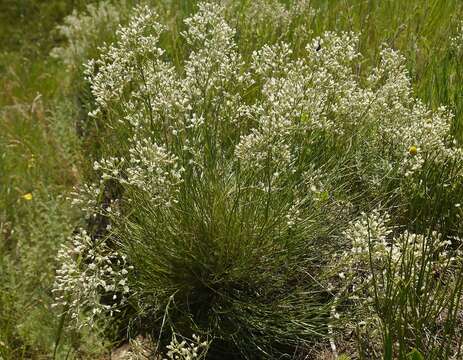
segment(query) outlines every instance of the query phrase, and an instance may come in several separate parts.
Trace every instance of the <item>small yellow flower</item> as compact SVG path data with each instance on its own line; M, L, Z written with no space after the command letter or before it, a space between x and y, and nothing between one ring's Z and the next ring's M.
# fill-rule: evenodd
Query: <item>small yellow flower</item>
M36 161L34 154L33 156L32 154L28 162L28 168L32 168L35 164L35 160Z
M32 193L27 193L22 196L22 197L24 200L31 201L33 198Z
M416 146L412 145L414 146L410 146L409 150L409 154L413 156L415 156L416 155L418 151Z

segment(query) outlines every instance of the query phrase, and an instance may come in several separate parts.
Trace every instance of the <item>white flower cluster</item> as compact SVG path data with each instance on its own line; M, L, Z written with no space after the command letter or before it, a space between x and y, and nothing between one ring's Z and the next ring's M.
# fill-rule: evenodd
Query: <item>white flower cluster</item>
M205 358L209 345L209 341L201 341L200 337L194 334L192 334L193 340L191 341L182 340L181 342L178 341L175 335L173 335L171 342L167 347L168 351L166 355L168 357L164 360L186 360L201 359Z
M95 184L84 184L74 188L74 191L70 195L71 204L82 211L86 218L87 219L97 213L100 206L100 196L102 192L101 187Z
M61 305L68 313L72 321L78 326L93 326L103 314L111 316L115 312L119 312L119 307L126 302L129 291L127 275L133 266L128 265L125 257L100 240L93 239L85 230L81 229L71 237L70 245L61 247L57 257L60 267L57 271L53 292L55 297L55 306ZM106 301L102 301L103 296L109 297Z
M357 219L353 221L343 233L349 244L349 249L341 256L340 263L343 269L339 276L347 286L345 289L351 292L351 299L366 299L371 301L376 292L376 296L384 296L381 291L393 284L387 282L392 280L396 285L406 282L418 281L420 273L425 265L427 271L435 272L439 270L448 268L449 264L455 260L455 251L449 251L451 243L450 239L445 239L436 232L425 235L403 231L396 234L390 224L390 218L388 214L375 209L368 214L364 213ZM377 273L376 283L373 282L373 273ZM410 276L405 280L404 276Z
M152 143L146 139L135 142L134 146L129 150L130 154L127 167L125 169L125 176L118 179L121 184L125 184L137 187L141 190L149 194L152 201L163 206L169 206L171 201L175 202L174 193L181 182L184 169L178 166L177 158L169 154L164 147Z
M246 88L247 76L240 71L242 62L233 42L234 30L229 27L220 14L222 10L220 6L206 3L200 5L199 12L184 21L189 28L182 34L192 50L184 65L184 78L179 78L177 71L173 65L163 60L163 50L156 46L164 27L155 21L156 17L152 10L145 8L138 10L126 28L122 27L118 32L118 41L102 54L98 60L90 62L87 66L87 74L97 106L91 115L96 116L105 116L105 120L129 128L139 139L145 137L159 137L157 143L163 142L166 149L170 151L172 146L181 155L202 157L197 144L209 141L212 136L217 137L223 126L228 130L240 115L239 110L242 102L239 90ZM203 114L206 107L214 110L214 118L210 119ZM206 126L217 133L206 133L199 130Z
M243 71L244 64L234 42L235 30L228 25L223 16L223 7L210 3L201 3L198 12L190 18L185 20L188 30L182 34L191 48L189 56L185 63L185 77L181 82L181 87L189 108L203 111L208 108L213 109L214 118L204 118L205 124L210 130L214 129L211 137L223 136L223 131L228 130L230 126L239 125L241 110L244 102L240 93L250 85L249 75ZM197 141L208 141L208 139L201 138Z
M344 232L345 238L349 241L351 248L349 252L357 255L360 257L368 257L371 251L375 260L383 258L388 252L388 244L387 240L392 231L388 226L390 219L388 214L381 214L378 209L375 209L367 215L366 213L362 213L360 217L351 223L349 227Z
M281 28L286 30L290 28L291 23L297 15L302 15L312 14L316 11L311 6L310 1L304 0L299 0L292 3L290 7L287 7L279 1L273 0L257 0L251 4L250 8L246 14L246 18L251 29L255 29L264 26L271 26L275 29ZM268 23L272 20L273 24Z
M311 2L307 0L300 0L292 1L289 6L277 0L254 0L243 10L243 4L235 1L225 1L226 12L231 14L230 21L234 26L239 26L239 21L247 25L239 30L243 33L243 39L245 39L253 44L257 42L265 42L280 41L291 36L295 42L298 41L302 43L307 41L311 34L310 29L308 25L316 15L317 11L311 6ZM241 17L236 17L235 13L241 13Z
M369 75L365 84L361 81L356 72L356 63L361 56L357 51L358 37L353 34L341 34L327 33L307 47L308 57L291 61L291 51L288 45L282 44L267 46L254 54L252 70L259 75L262 86L262 100L249 108L248 112L258 125L249 134L244 136L237 148L237 156L251 167L275 158L275 166L289 168L294 156L288 152L289 147L297 150L298 137L306 133L305 141L315 134L326 133L333 141L350 146L357 141L356 148L363 150L358 156L360 172L369 174L369 181L373 183L395 169L396 175L411 176L422 167L426 159L432 155L432 163L439 164L448 159L462 159L462 152L450 134L452 116L448 110L441 108L434 112L413 97L409 77L404 65L404 58L394 50L384 49L381 53L381 62ZM279 152L280 157L274 155ZM307 143L302 146L311 146Z
M160 35L164 28L162 25L155 21L158 16L148 7L137 7L128 26L119 28L116 33L117 39L117 44L110 46L98 60L91 60L86 66L86 74L90 82L92 94L94 95L97 108L91 115L95 116L103 109L108 109L109 105L124 100L125 92L129 86L143 83L143 64L149 61L155 63L163 55L163 50L154 46L158 41Z
M116 30L122 20L122 14L119 10L120 7L125 7L123 0L116 5L108 1L102 1L97 4L88 4L83 13L78 13L75 9L72 14L68 16L64 19L64 24L57 27L57 29L60 35L66 39L66 44L62 46L54 48L50 55L59 59L71 70L75 70L82 65L83 59L88 59L89 56L93 56L92 52L99 46L105 37L104 34L110 34Z
M463 21L461 21L458 26L457 29L456 34L455 36L451 38L451 46L456 52L456 53L460 54L463 49Z
M188 163L200 164L207 150L220 149L221 156L232 156L242 169L263 170L272 177L268 184L277 180L274 175L297 172L301 152L313 145L315 140L323 136L347 150L353 143L363 151L358 155L358 166L365 180L379 185L385 174L411 176L422 167L428 154L440 154L432 161L441 161L449 156L461 156L450 135L451 114L443 108L434 113L413 97L409 78L401 55L390 49L382 50L380 65L372 70L366 81L361 81L356 66L361 55L358 51L358 36L350 33L337 34L328 32L306 45L306 57L294 59L290 45L282 43L264 46L253 54L251 63L246 65L237 51L234 39L235 31L225 21L222 6L202 2L197 13L184 21L188 29L182 34L191 51L185 61L183 77L163 56L164 52L157 44L164 27L156 21L157 17L150 8L139 8L128 25L118 30L116 43L107 49L98 60L88 63L88 74L97 107L92 115L105 116L105 121L125 127L139 138L154 137L157 145L172 153L180 160L188 159ZM257 96L250 104L246 99L246 90L257 87ZM221 144L226 137L235 149L231 151Z
M171 201L175 202L174 195L178 190L178 186L182 181L183 168L179 167L177 157L169 154L165 148L156 144L147 139L137 140L135 137L131 142L128 159L111 157L94 163L94 170L100 171L101 177L104 180L113 179L124 185L135 187L149 195L150 200L154 203L166 206L171 203ZM94 184L90 186L85 186L80 191L81 198L77 198L73 202L80 205L87 205L85 208L93 209L87 204L93 204L91 196L93 194L99 195L99 187ZM93 208L94 213L98 212Z

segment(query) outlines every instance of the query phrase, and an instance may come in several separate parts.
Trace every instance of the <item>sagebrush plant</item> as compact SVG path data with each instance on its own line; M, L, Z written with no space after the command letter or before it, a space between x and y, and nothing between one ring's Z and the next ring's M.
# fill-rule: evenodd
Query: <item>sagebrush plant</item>
M458 310L460 282L457 271L461 208L457 196L461 195L463 152L452 135L452 114L444 107L432 110L414 96L403 56L397 51L383 45L380 62L361 74L357 67L363 60L357 34L328 32L312 39L303 27L289 36L286 27L293 29L300 13L280 7L276 15L270 2L264 14L277 16L281 37L269 35L269 44L258 43L256 48L240 47L239 35L224 16L231 8L206 2L184 21L185 58L173 60L161 46L163 34L171 30L150 7L137 7L126 25L118 28L115 42L102 48L100 56L86 64L86 72L94 102L90 117L103 128L101 133L114 144L93 166L99 180L76 189L74 202L86 212L87 228L77 231L68 246L60 252L55 291L58 301L79 325L92 325L122 309L130 332L148 332L164 341L177 332L189 336L195 332L212 339L208 357L218 357L225 353L248 358L270 358L307 351L316 342L330 341L334 353L336 349L333 329L347 321L339 313L362 315L379 318L382 323L378 330L384 339L380 352L391 355L395 349L387 344L403 339L394 356L403 357L414 345L433 357L444 336L456 336L445 324L438 329L422 328L446 312L454 324ZM389 305L402 281L409 281L404 310L411 300L418 310L425 300L442 297L449 288L453 295L446 302L432 301L430 313L415 313L417 321L405 325L388 317L403 298ZM257 15L249 18L260 26L270 26ZM303 13L314 14L305 2L299 3ZM436 335L434 345L424 338L428 331ZM435 279L433 271L444 272L443 278ZM297 48L286 42L297 36ZM436 218L435 212L444 208L449 211ZM433 196L427 196L427 189L435 189ZM447 357L458 347L448 348Z

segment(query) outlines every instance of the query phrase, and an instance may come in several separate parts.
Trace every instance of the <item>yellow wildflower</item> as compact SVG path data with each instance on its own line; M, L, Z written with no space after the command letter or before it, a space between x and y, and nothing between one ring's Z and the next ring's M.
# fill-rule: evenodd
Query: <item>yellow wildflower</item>
M27 193L22 196L22 197L24 200L31 201L33 198L32 193Z
M418 151L416 146L412 145L414 146L410 146L409 151L410 155L414 156L416 155Z
M32 154L28 162L28 168L32 168L35 164L35 160L36 161L34 154L33 156Z

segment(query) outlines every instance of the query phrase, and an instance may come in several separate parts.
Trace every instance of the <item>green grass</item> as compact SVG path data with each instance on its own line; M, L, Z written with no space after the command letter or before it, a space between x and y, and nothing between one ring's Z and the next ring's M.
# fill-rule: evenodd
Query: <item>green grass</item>
M75 211L71 209L66 197L79 178L79 141L76 136L74 126L75 114L74 105L63 97L63 80L66 76L64 69L47 56L57 37L51 33L55 26L70 9L72 3L64 1L39 2L27 1L7 1L0 4L0 84L0 223L0 359L47 358L53 351L59 319L51 309L51 289L54 279L56 250L73 231L77 218ZM24 194L31 194L31 198L25 199Z

